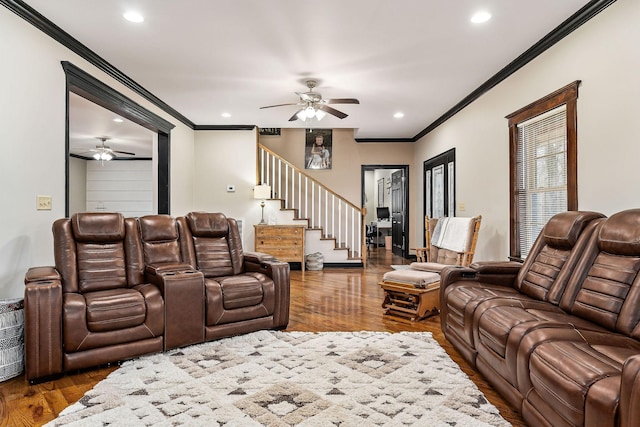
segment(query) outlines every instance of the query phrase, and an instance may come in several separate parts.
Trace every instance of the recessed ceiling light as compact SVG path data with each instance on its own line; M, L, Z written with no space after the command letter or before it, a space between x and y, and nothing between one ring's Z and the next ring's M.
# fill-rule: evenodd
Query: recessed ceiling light
M485 11L477 11L471 18L471 22L474 23L483 23L489 20L492 16L489 12Z
M113 121L117 123L123 123L123 119L119 118L114 118Z
M127 20L134 23L140 23L144 21L144 17L139 13L134 11L130 11L123 14L123 17Z
M393 116L395 118L402 118L404 117L404 113L400 112L396 112Z
M225 118L230 118L231 116L231 114L227 112L225 112L220 115Z

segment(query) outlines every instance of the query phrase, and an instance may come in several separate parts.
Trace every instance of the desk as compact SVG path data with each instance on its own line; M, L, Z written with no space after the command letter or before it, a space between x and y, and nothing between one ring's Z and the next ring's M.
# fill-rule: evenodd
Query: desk
M389 220L387 221L378 221L373 223L371 223L376 225L377 229L376 234L376 247L380 246L379 242L381 229L385 230L389 230L387 232L391 231L392 226L392 222Z

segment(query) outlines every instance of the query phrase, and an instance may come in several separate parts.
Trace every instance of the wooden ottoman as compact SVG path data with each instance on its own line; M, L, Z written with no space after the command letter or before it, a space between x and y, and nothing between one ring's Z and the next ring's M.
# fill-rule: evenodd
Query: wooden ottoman
M435 314L439 313L440 303L439 299L440 277L438 273L420 271L416 270L396 270L385 273L379 285L383 288L385 294L382 306L385 310L385 315L393 315L408 318L413 321L421 320Z

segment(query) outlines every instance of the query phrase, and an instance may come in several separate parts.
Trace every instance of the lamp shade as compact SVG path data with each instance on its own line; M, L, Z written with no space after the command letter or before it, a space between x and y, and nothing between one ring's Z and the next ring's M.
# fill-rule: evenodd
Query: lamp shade
M264 184L260 185L258 185L254 187L254 199L269 199L271 196L271 186Z

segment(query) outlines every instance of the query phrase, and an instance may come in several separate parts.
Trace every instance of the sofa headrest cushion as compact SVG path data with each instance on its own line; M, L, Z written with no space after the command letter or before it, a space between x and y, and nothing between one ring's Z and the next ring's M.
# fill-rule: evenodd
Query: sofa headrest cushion
M119 213L84 212L73 214L71 218L72 229L75 240L79 242L112 242L123 241L125 234L124 219L123 215Z
M191 212L186 215L186 219L193 236L200 237L222 237L228 235L229 227L227 219L225 215L220 213Z
M633 209L620 212L613 215L606 220L600 230L598 238L598 244L601 251L607 252L612 254L630 256L640 256L640 209Z
M138 218L141 237L144 242L161 242L174 241L178 239L179 235L175 219L168 215L149 215Z
M588 223L595 219L604 217L604 215L595 212L583 211L568 211L554 215L545 226L543 230L543 235L548 244L555 247L569 249L573 247L577 241L580 234Z

